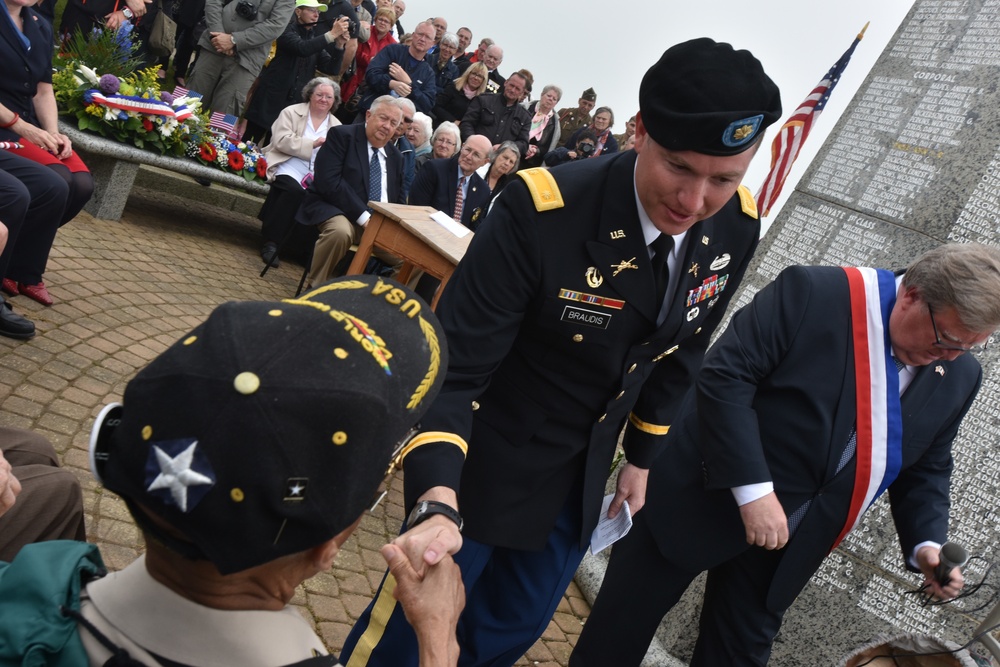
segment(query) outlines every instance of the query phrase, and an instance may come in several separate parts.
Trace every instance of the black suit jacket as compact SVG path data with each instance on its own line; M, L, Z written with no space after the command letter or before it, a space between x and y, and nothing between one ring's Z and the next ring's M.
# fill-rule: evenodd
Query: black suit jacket
M326 141L319 149L315 163L314 179L307 190L295 219L300 223L308 225L319 224L337 215L343 215L353 223L367 208L370 175L370 155L364 124L335 126L329 130ZM386 145L386 188L389 203L401 203L402 179L402 159L398 150L392 145Z
M421 443L405 457L405 494L408 507L428 488L442 484L458 490L466 535L489 544L531 550L543 547L561 509L568 500L581 509L580 544L587 542L597 520L614 450L623 426L628 459L647 468L663 444L665 429L694 373L757 244L759 221L745 213L737 195L716 215L693 226L678 289L664 325L658 326L653 272L638 217L633 184L634 152L552 169L566 206L539 213L522 179L516 176L497 199L444 292L437 311L449 341L449 369L442 391L422 421ZM711 276L708 266L726 256L729 282L717 301L687 308L684 297ZM468 443L468 458L453 444L459 438ZM615 273L614 266L624 262L635 266Z
M847 517L855 471L854 460L837 474L836 470L856 418L854 354L846 273L837 267L794 267L787 269L738 314L705 359L695 390L687 396L663 453L651 468L645 512L663 555L689 572L711 568L748 548L739 511L730 488L770 480L787 516L810 499L810 508L787 546L767 600L775 612L787 608L831 549ZM982 371L975 359L965 354L952 362L938 361L920 369L903 395L903 469L889 489L892 511L905 559L922 540L946 542L951 443L981 383Z
M431 206L453 217L458 182L458 156L445 159L433 159L426 162L418 173L412 186L409 199L409 204ZM489 187L479 174L473 173L469 180L465 200L464 198L461 224L475 231L484 217L491 198Z

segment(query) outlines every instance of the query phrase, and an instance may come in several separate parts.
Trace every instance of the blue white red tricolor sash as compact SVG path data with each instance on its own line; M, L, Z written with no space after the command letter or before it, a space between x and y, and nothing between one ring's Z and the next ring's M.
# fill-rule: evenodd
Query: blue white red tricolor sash
M855 481L848 515L833 548L858 524L863 513L895 479L900 470L902 459L902 433L898 370L892 357L888 323L896 295L895 275L889 271L866 268L846 268L850 294L857 404L857 440Z

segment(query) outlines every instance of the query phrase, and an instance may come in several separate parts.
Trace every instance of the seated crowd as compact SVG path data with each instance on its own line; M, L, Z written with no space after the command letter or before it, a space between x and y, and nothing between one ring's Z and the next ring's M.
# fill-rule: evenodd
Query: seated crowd
M306 284L316 287L346 267L345 258L352 244L357 244L370 214L367 201L432 205L473 230L491 202L518 169L553 166L574 160L616 153L632 141L635 125L634 115L622 135L613 135L614 113L608 106L595 109L595 90L584 90L576 106L556 110L564 92L557 84L544 85L537 100L531 100L533 76L526 68L502 76L503 48L488 37L481 40L476 50L469 50L474 33L466 26L451 34L446 18L437 17L417 23L410 34L402 32L399 21L407 8L403 1L380 0L367 9L368 1L351 3L359 20L357 36L322 17L335 15L336 4L325 5L313 0L296 0L295 15L278 41L275 59L260 75L257 91L250 96L248 136L264 140L272 189L260 213L263 231L262 260L273 267L279 262L278 251L303 255L309 266ZM286 53L289 30L306 37L329 25L333 27L312 40L320 50L344 47L353 60L338 52L330 58L339 68L321 70L330 77L313 79L303 86L282 75L281 82L300 89L302 102L289 98L284 110L277 109L269 95L270 130L266 132L265 102L258 102L262 83L276 80L270 71ZM297 66L281 61L282 71L315 71L318 62L312 50L300 49ZM314 121L306 122L306 108L316 108L319 85L331 102ZM432 181L420 178L429 164L434 165ZM391 267L397 260L385 255L378 259ZM299 123L289 123L289 113L296 113ZM473 158L465 153L471 141Z

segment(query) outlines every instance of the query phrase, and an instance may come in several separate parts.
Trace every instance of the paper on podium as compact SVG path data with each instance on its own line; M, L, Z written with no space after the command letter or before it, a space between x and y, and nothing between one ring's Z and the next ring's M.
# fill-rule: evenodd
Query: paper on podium
M442 211L436 211L429 216L456 236L461 238L469 234L472 231L460 224Z
M628 533L633 523L629 506L627 500L623 502L622 508L614 519L609 519L607 515L614 494L608 494L603 501L599 521L592 535L591 542L591 552L595 555L623 537Z

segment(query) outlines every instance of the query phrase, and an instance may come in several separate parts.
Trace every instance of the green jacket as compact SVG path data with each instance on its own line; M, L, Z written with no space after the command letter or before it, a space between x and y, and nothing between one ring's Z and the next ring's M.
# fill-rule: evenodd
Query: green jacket
M88 581L106 575L106 570L97 547L87 543L71 541L51 541L25 545L11 563L0 562L0 667L78 667L89 663L80 638L76 621L62 614L59 608L63 606L80 611L80 591Z

